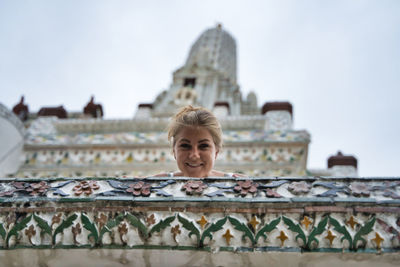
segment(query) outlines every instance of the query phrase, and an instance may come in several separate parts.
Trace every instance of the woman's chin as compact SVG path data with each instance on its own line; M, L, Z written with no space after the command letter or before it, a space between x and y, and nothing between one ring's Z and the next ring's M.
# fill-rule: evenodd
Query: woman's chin
M203 178L208 176L205 173L201 172L184 172L184 176L195 178Z

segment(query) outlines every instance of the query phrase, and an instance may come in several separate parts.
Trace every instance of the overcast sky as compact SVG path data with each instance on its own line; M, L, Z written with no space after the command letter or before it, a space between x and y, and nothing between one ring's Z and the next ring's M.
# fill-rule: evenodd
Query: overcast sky
M308 168L326 168L328 157L340 150L345 154L355 155L359 160L359 176L399 176L400 152L400 104L400 0L290 1L150 1L128 1L38 0L26 1L0 0L0 102L11 109L23 94L31 112L37 112L40 107L64 105L68 112L82 110L92 95L104 106L105 118L132 118L139 103L152 102L160 91L168 88L172 81L172 72L184 64L191 45L202 32L218 23L236 39L238 51L238 81L244 97L251 91L257 92L259 107L268 101L282 100L291 102L294 108L294 129L306 129L311 135Z

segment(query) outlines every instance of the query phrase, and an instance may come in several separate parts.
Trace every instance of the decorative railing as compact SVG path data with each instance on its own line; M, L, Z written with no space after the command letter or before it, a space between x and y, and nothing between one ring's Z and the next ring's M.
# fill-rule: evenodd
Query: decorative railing
M261 252L276 251L286 252L387 253L400 251L400 178L353 178L331 177L285 178L211 178L199 179L158 177L144 179L122 178L63 178L31 179L5 178L0 180L0 246L2 250L21 248L113 248L209 251Z

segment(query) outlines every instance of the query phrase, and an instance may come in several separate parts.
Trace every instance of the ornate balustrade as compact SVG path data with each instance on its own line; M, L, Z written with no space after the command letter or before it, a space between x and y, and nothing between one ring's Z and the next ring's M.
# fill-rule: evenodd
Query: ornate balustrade
M258 259L260 253L286 252L293 253L376 254L399 255L400 245L400 178L354 178L332 177L235 179L223 177L200 179L178 178L154 178L143 179L118 178L92 178L4 179L0 179L0 254L20 248L43 249L115 249L147 251L163 251L222 252L244 253Z

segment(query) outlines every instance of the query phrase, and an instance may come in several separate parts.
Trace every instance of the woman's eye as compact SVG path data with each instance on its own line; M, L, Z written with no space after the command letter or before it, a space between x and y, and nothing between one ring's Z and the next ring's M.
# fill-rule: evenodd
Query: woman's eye
M180 147L186 149L190 148L190 145L188 144L181 144Z
M201 149L206 149L210 146L207 144L202 144L198 147Z

